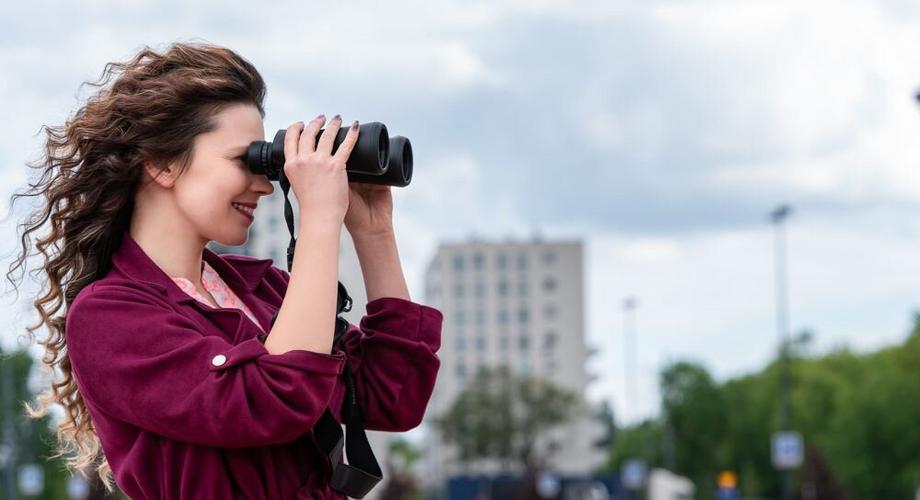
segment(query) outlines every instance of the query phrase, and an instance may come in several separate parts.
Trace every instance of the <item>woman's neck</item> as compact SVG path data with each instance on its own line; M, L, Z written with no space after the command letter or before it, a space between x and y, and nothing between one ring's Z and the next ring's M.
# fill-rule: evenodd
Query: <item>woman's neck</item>
M139 204L135 208L131 221L129 231L130 235L150 258L169 276L186 278L193 283L200 283L203 269L203 250L207 242L188 228L170 221L182 220L177 214L166 214L159 211L155 214L150 213Z

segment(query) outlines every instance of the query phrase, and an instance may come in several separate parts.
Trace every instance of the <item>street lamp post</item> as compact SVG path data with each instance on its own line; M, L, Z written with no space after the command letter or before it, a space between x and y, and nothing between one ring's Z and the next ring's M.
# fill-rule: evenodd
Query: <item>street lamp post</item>
M790 385L789 346L789 322L787 284L785 229L784 223L792 211L790 206L785 204L776 208L770 215L775 231L775 277L776 299L776 317L780 340L781 372L781 430L786 431L791 430ZM791 470L785 468L781 473L781 488L783 500L791 500Z
M624 316L624 342L625 392L627 396L627 407L631 407L630 412L632 416L637 417L639 413L635 410L639 405L639 399L637 387L637 346L636 323L636 310L638 302L635 296L629 296L623 300L622 305ZM645 485L647 473L648 443L645 434L645 430L641 429L641 425L637 422L640 430L639 457L628 460L624 465L622 471L623 486L630 492L630 498L638 498Z
M627 407L632 406L630 412L634 417L636 414L635 409L637 405L636 376L636 360L637 356L635 324L635 312L637 305L637 300L633 295L624 299L622 305L624 316L623 332L624 336L625 380L625 394L627 394Z

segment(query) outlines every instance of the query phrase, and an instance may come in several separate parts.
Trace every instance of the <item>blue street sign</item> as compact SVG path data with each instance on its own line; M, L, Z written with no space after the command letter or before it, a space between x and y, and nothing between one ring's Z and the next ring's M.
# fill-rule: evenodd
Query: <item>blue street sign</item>
M780 470L788 470L797 468L802 464L803 458L803 443L801 434L795 431L781 431L773 434L771 441L771 453L773 465Z

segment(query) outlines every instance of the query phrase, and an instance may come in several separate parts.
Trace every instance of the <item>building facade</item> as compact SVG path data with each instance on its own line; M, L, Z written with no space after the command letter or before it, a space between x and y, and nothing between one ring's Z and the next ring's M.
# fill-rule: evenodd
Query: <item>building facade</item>
M585 343L583 247L580 241L545 242L536 237L529 241L474 241L441 245L426 271L426 303L444 312L441 354L442 365L426 417L424 477L432 483L442 483L447 477L462 472L495 472L496 464L479 463L472 471L468 464L458 464L450 447L443 443L432 420L446 411L464 387L481 369L504 366L515 373L543 378L577 393L584 404L571 422L542 438L557 451L551 456L550 467L563 474L588 474L603 462L604 454L593 445L602 432L594 416L596 410L585 399L585 390L591 378L585 367L589 354Z

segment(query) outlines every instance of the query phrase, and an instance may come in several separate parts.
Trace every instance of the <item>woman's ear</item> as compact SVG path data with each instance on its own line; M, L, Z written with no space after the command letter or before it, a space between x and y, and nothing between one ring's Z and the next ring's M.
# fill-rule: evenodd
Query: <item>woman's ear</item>
M172 188L175 183L178 174L178 170L176 166L172 164L167 165L166 168L160 168L150 161L144 163L144 167L147 177L164 188Z

